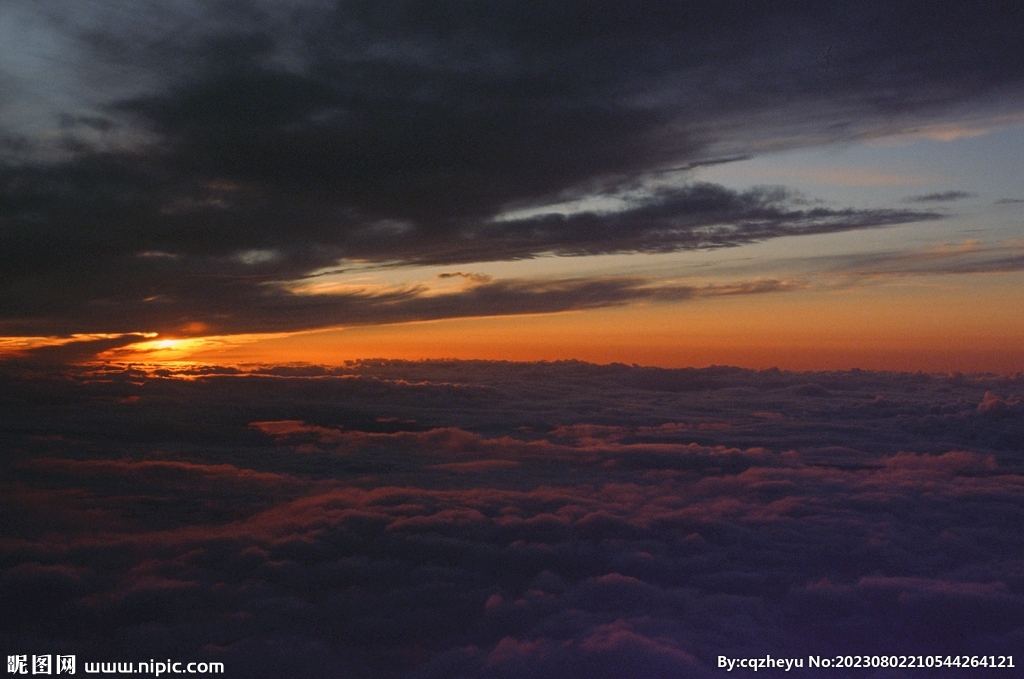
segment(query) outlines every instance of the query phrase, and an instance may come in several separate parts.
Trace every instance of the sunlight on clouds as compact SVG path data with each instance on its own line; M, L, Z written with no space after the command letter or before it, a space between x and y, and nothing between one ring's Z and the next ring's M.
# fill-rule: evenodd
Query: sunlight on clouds
M390 284L363 282L367 277L360 277L354 280L342 278L335 280L322 280L310 283L304 282L295 282L285 283L281 287L289 293L300 296L347 296L372 297L390 294L414 294L422 289L422 286L412 286L406 283Z
M60 347L75 343L81 343L102 340L116 339L132 335L149 338L156 337L157 333L150 332L146 333L116 333L112 334L106 333L74 334L65 337L45 336L0 336L0 358L7 356L16 356L28 351L49 347Z
M979 239L969 239L957 244L941 243L935 245L924 250L924 254L945 256L979 252L982 247L982 241Z
M265 249L252 249L250 250L245 250L236 254L233 259L244 264L251 266L275 261L279 259L281 255L278 251Z
M1018 238L985 244L981 239L968 239L958 243L939 243L917 250L854 253L841 257L832 258L834 265L830 268L826 263L829 258L821 258L817 264L822 270L816 275L821 279L846 279L852 284L864 283L877 279L898 279L976 275L1013 274L1024 270L1024 248ZM965 279L962 285L970 286L971 282Z
M127 362L139 361L154 363L188 361L195 355L202 352L231 349L263 340L284 337L284 333L271 334L244 334L219 336L215 335L202 337L152 339L104 351L96 356L96 360ZM148 333L149 337L156 337L156 333Z
M993 132L1024 122L1024 112L1015 112L973 121L943 122L925 125L893 135L884 136L872 139L870 143L878 145L901 145L924 139L930 141L947 142L984 136Z
M789 152L751 158L734 164L719 166L702 171L702 178L711 181L726 182L739 186L753 182L762 182L791 184L796 183L810 186L865 187L908 187L929 185L941 181L941 177L917 169L910 171L898 168L889 169L863 164L858 160L843 162L841 158L836 158L817 151L798 150Z
M460 292L493 281L494 277L489 274L474 272L452 271L450 267L403 267L395 269L385 269L369 274L361 272L353 276L346 270L326 273L311 280L306 279L284 283L281 287L289 293L302 296L339 295L364 297L401 296L430 297Z
M603 194L591 195L580 198L549 204L511 209L495 216L491 221L496 222L513 222L551 215L559 215L564 216L581 213L593 213L597 214L621 212L629 209L649 194L645 192L630 192L613 195Z
M192 338L188 339L168 339L152 340L138 343L106 352L100 357L111 357L126 358L123 354L131 356L144 357L154 361L165 360L173 360L187 356L203 345L209 345L208 338Z

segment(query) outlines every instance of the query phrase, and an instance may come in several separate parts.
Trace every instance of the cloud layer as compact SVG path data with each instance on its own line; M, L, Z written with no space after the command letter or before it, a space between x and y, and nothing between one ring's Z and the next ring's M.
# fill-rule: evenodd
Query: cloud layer
M11 456L3 472L0 598L6 611L0 639L12 653L77 653L80 661L159 657L226 662L228 676L504 677L619 676L692 677L715 676L717 657L804 657L810 654L1011 654L1024 631L1021 538L1006 527L1020 524L1024 485L1019 455L1024 435L1024 389L1019 376L938 376L863 372L803 373L730 369L668 370L576 363L366 362L335 369L292 367L146 372L116 369L3 373L3 404L13 416L0 435Z

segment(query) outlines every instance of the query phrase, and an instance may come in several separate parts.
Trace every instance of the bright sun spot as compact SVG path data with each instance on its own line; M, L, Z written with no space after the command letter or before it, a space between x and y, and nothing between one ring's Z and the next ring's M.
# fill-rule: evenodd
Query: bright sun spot
M257 341L289 336L295 333L267 333L263 334L242 334L226 336L214 335L184 338L155 338L151 339L114 348L97 354L96 358L101 361L155 364L178 364L184 362L191 363L197 353L221 350Z
M179 360L206 346L210 343L210 338L198 338L174 339L157 339L140 342L110 350L100 355L101 358L117 360L142 360L155 362L172 361Z

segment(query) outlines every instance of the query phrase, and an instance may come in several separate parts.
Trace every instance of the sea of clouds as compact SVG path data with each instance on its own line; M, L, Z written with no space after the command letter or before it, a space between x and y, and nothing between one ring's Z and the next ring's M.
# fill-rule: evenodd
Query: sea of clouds
M233 677L530 677L586 678L726 676L717 658L833 656L839 654L1013 655L1024 635L1024 376L865 372L802 373L718 368L676 370L569 362L546 363L369 361L338 367L169 368L157 371L121 366L61 369L10 364L0 372L2 465L0 486L0 645L11 654L76 654L80 661L221 661ZM955 670L830 670L830 677L972 676Z

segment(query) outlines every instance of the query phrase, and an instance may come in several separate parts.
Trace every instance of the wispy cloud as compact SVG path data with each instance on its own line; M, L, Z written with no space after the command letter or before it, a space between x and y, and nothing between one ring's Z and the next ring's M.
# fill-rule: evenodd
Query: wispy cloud
M0 345L0 360L19 365L52 365L56 366L86 361L105 351L135 345L152 337L156 333L124 333L124 334L100 336L44 337L4 338L8 340Z
M957 244L942 244L925 249L888 252L865 253L820 260L822 275L858 278L900 278L918 276L998 273L1010 273L1024 270L1024 241L1012 240L989 244L974 239Z
M951 190L949 191L932 193L913 196L906 199L907 202L927 203L930 202L954 202L977 196L977 194L970 192Z
M805 287L803 280L762 278L722 283L684 283L644 277L607 277L560 279L496 279L478 274L467 278L452 273L464 281L462 286L434 289L428 284L299 286L292 289L265 287L256 295L244 286L233 296L207 296L201 304L191 299L186 307L172 302L134 302L128 305L130 322L156 328L173 337L192 334L180 324L180 314L189 313L193 323L208 335L299 331L325 327L399 323L452 318L551 313L609 307L640 302L675 302L697 298L785 292ZM176 339L152 339L132 334L125 340L76 343L74 349L57 347L31 350L41 355L54 354L85 357L125 344L138 342L137 349L165 354L183 348ZM91 309L92 318L75 321L103 326L116 324L119 317Z

